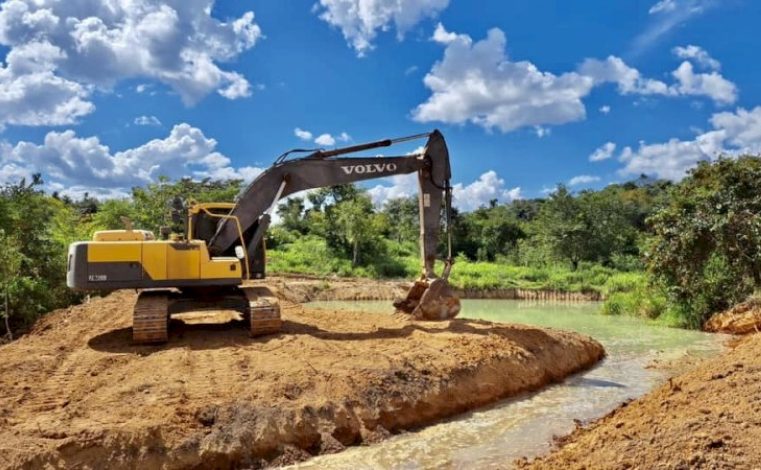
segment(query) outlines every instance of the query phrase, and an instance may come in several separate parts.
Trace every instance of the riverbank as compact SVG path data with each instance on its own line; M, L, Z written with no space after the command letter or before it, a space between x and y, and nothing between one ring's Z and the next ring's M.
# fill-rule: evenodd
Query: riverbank
M630 468L723 468L754 469L761 460L761 447L757 444L761 439L761 334L754 334L734 341L734 347L716 358L707 360L689 371L674 377L655 391L639 399L623 404L612 413L586 427L580 427L570 435L558 441L559 449L546 456L530 462L518 461L518 467L535 469Z
M405 296L412 284L408 281L378 280L358 278L336 278L330 279L299 276L290 277L276 276L268 279L268 283L279 287L284 296L290 301L298 303L317 301L340 301L391 300ZM602 300L603 296L598 291L571 292L548 289L486 288L453 288L454 294L463 299L532 300L554 302L585 302Z
M251 340L242 324L186 325L174 319L170 343L164 346L133 346L130 342L131 311L136 294L122 291L46 315L26 337L0 348L0 467L86 467L133 468L138 462L145 467L195 468L255 467L299 461L316 454L336 452L348 446L367 443L560 380L599 361L605 353L599 343L587 336L551 329L459 319L448 322L414 322L401 315L382 315L306 308L287 299L310 294L314 281L303 284L276 278L269 285L283 297L284 330L278 335Z

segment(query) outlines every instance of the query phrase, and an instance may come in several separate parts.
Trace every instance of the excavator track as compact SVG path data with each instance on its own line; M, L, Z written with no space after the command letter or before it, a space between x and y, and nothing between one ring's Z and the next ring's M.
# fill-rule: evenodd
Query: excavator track
M242 287L240 288L247 300L248 304L248 315L250 326L251 337L255 337L279 333L282 323L278 299L274 296L270 290L264 287Z
M168 308L169 302L169 296L167 291L143 291L139 295L133 311L133 342L137 344L148 344L163 343L168 341L168 336L169 314Z

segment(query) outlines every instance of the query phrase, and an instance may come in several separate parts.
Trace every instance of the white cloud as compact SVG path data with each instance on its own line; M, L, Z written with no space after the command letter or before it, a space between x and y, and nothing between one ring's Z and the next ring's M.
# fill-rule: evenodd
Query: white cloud
M216 63L230 61L254 45L262 35L251 11L227 23L211 17L214 0L198 0L168 3L157 0L116 0L105 2L98 0L59 1L55 0L8 0L0 5L0 44L9 48L4 67L0 66L0 124L37 125L70 124L95 109L89 99L94 89L108 90L121 80L138 78L159 80L178 92L185 103L192 104L214 90L230 100L250 95L250 86L243 76L235 72L222 70ZM144 92L148 87L143 84L137 86L137 92Z
M57 63L65 59L65 53L59 48L47 42L34 42L23 44L10 50L5 59L6 65L0 64L0 128L8 124L36 126L43 125L58 125L73 124L81 117L90 113L96 108L87 100L91 92L91 87L57 76L54 72ZM2 11L6 4L0 7L0 18Z
M535 134L540 138L551 135L551 129L546 127L539 126L535 126L534 129Z
M351 141L352 137L348 133L344 131L339 134L335 135L328 133L323 133L315 137L311 131L305 130L298 127L294 129L294 135L304 141L314 141L314 143L320 146L334 146L337 142L341 142L345 143Z
M373 42L379 31L388 31L393 24L396 30L398 39L402 39L405 33L418 23L424 19L434 17L448 6L450 0L320 0L315 9L319 14L320 19L341 30L345 39L355 50L359 56L363 56L367 51L373 48Z
M583 102L593 87L615 82L620 94L655 95L672 97L685 96L705 96L720 104L731 104L737 100L737 87L714 71L710 73L695 73L690 62L684 62L672 75L676 81L672 84L645 77L635 68L628 65L619 57L611 56L603 60L591 58L585 59L575 71L557 75L542 71L528 61L513 61L506 54L506 37L500 29L491 29L484 40L474 42L470 36L447 31L442 24L438 24L431 39L445 46L443 58L435 64L424 79L424 84L432 92L427 100L412 110L412 118L420 122L442 122L450 124L474 123L490 130L496 128L505 132L528 126L549 130L546 126L563 124L584 119L587 111ZM602 106L600 111L607 114L610 110L610 106ZM537 131L539 136L546 135L546 131Z
M731 104L737 101L737 96L738 92L735 84L727 80L718 73L714 71L709 73L695 73L691 62L684 61L672 74L676 79L678 83L672 87L678 93L682 95L703 96L707 96L717 103L724 104Z
M581 74L591 77L596 84L611 83L616 83L621 94L657 95L670 96L706 96L718 104L733 104L737 99L737 88L735 84L721 76L718 72L713 71L709 73L695 73L692 64L685 60L672 74L677 83L669 85L662 81L642 77L638 70L629 66L620 58L610 55L606 60L586 59L578 69Z
M140 126L161 126L161 121L155 116L149 116L143 115L138 117L134 119L134 124Z
M297 128L294 129L294 135L298 138L305 141L311 141L314 135L310 132L297 127Z
M487 205L491 201L496 199L499 203L509 202L521 198L521 187L509 188L505 188L505 183L503 179L499 177L495 171L491 170L482 174L479 179L467 185L460 183L453 185L453 203L459 210L466 211L471 211Z
M675 10L677 5L675 0L660 0L649 9L649 14L654 14L666 12L673 11Z
M23 141L14 145L4 144L0 147L0 176L5 182L36 172L41 172L50 188L78 188L93 192L128 192L130 187L155 181L158 176L167 176L174 179L182 177L239 178L250 180L261 172L262 168L250 167L234 168L227 157L216 151L217 141L206 137L201 130L183 123L174 127L166 138L152 140L140 146L114 153L96 137L80 138L72 130L48 133L41 144Z
M222 96L228 99L233 100L240 98L249 97L251 94L251 85L243 76L235 72L228 72L225 77L228 82L228 85L222 88L218 89L218 93ZM257 85L257 89L261 90L262 85Z
M606 160L612 157L614 152L616 148L616 144L612 142L607 142L595 150L589 157L589 161L596 162Z
M593 79L595 84L612 83L616 83L620 94L637 94L648 95L655 94L666 95L670 93L668 85L661 81L642 77L638 70L627 65L621 58L614 56L610 56L604 60L590 58L583 61L579 69L580 73Z
M641 141L637 149L626 147L619 158L626 166L619 172L625 176L645 174L663 178L678 180L684 176L688 169L694 166L698 161L713 160L721 155L734 156L747 153L752 154L761 154L761 105L749 111L739 107L735 112L715 113L710 120L713 129L702 133L690 140L671 139L667 142L650 144Z
M607 105L604 105L600 107L599 110L602 114L609 114L611 110L611 106Z
M417 173L410 173L412 174L397 175L381 179L377 185L369 189L368 193L376 207L382 207L388 200L409 197L418 193L418 182Z
M447 33L443 26L438 28L435 37L446 44L443 59L435 64L430 72L425 76L424 84L433 92L427 101L419 105L412 113L415 120L421 122L438 121L453 124L471 122L489 129L496 128L506 132L522 127L564 123L584 119L585 108L581 100L588 94L593 85L593 80L574 72L556 75L538 70L532 63L525 61L513 62L505 54L506 39L504 33L496 28L489 31L485 39L475 42L467 35Z
M443 44L449 44L453 42L458 39L458 35L455 33L446 31L442 23L439 22L437 25L431 38L435 42Z
M632 47L631 53L635 55L640 54L654 45L663 37L670 33L672 29L687 22L689 20L702 14L710 8L720 3L715 0L661 0L654 4L649 10L651 16L651 20L645 30L634 39Z
M415 65L406 68L403 75L408 76L418 71L419 67Z
M471 211L487 205L494 199L501 203L505 203L522 198L521 187L505 188L505 181L499 177L495 171L490 170L480 176L478 180L466 185L458 183L453 186L453 204L461 211ZM381 179L377 185L369 189L368 193L376 207L382 207L388 200L416 195L419 187L416 173L399 175Z
M335 138L330 134L328 133L324 133L315 138L314 142L319 145L324 146L334 146L336 142Z
M579 175L572 178L568 181L568 186L574 186L587 185L601 180L599 177L590 175Z
M719 70L721 66L720 62L709 55L705 50L698 46L692 45L685 46L681 46L675 47L672 51L676 56L682 59L691 60L708 69L715 70Z

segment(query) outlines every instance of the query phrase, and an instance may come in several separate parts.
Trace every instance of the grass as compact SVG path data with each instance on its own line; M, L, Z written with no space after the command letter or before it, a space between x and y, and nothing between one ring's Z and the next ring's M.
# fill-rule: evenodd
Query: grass
M582 263L575 271L564 265L542 267L520 266L503 263L469 261L464 257L458 257L452 270L450 281L453 286L468 289L488 289L515 288L531 290L553 290L567 292L597 292L606 297L601 312L607 315L630 315L652 319L658 324L671 327L697 327L688 321L689 316L677 306L669 303L665 294L662 290L649 284L645 272L624 272L598 265ZM407 279L416 278L420 272L420 260L409 249L389 242L386 255L369 266L353 267L348 259L335 256L327 247L324 240L313 237L304 237L281 245L278 249L268 250L268 268L271 273L323 276Z
M463 257L458 257L452 270L450 281L454 287L474 289L515 288L538 290L544 289L571 292L604 292L610 280L622 274L613 269L591 264L583 264L576 271L564 266L534 267L512 265L503 263L481 262L470 261ZM324 241L318 238L304 237L283 245L277 249L268 251L268 268L270 272L322 276L382 278L399 278L412 279L420 274L420 262L417 256L397 245L389 244L387 251L388 255L368 266L352 267L350 261L331 254Z

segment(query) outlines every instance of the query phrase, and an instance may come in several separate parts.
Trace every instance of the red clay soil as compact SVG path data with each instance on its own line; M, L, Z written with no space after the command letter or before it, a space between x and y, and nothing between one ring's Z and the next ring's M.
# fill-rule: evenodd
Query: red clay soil
M212 325L191 325L173 320L170 342L162 346L132 346L130 339L131 310L136 298L133 292L121 291L89 303L51 313L41 320L30 334L0 348L0 468L251 468L295 462L317 454L340 451L346 446L373 442L398 431L418 427L526 390L536 389L596 363L604 354L602 346L589 337L557 330L465 320L420 323L403 316L307 309L297 304L283 302L283 333L253 340L241 322Z
M713 315L704 325L704 331L717 332L742 335L745 334L761 332L761 299L757 298L752 298L725 311Z
M761 469L761 335L755 334L742 339L735 348L716 358L708 360L690 371L675 377L654 392L624 405L589 427L581 428L558 442L560 448L549 455L530 462L517 462L519 467L539 469L692 469L696 468L717 469Z

